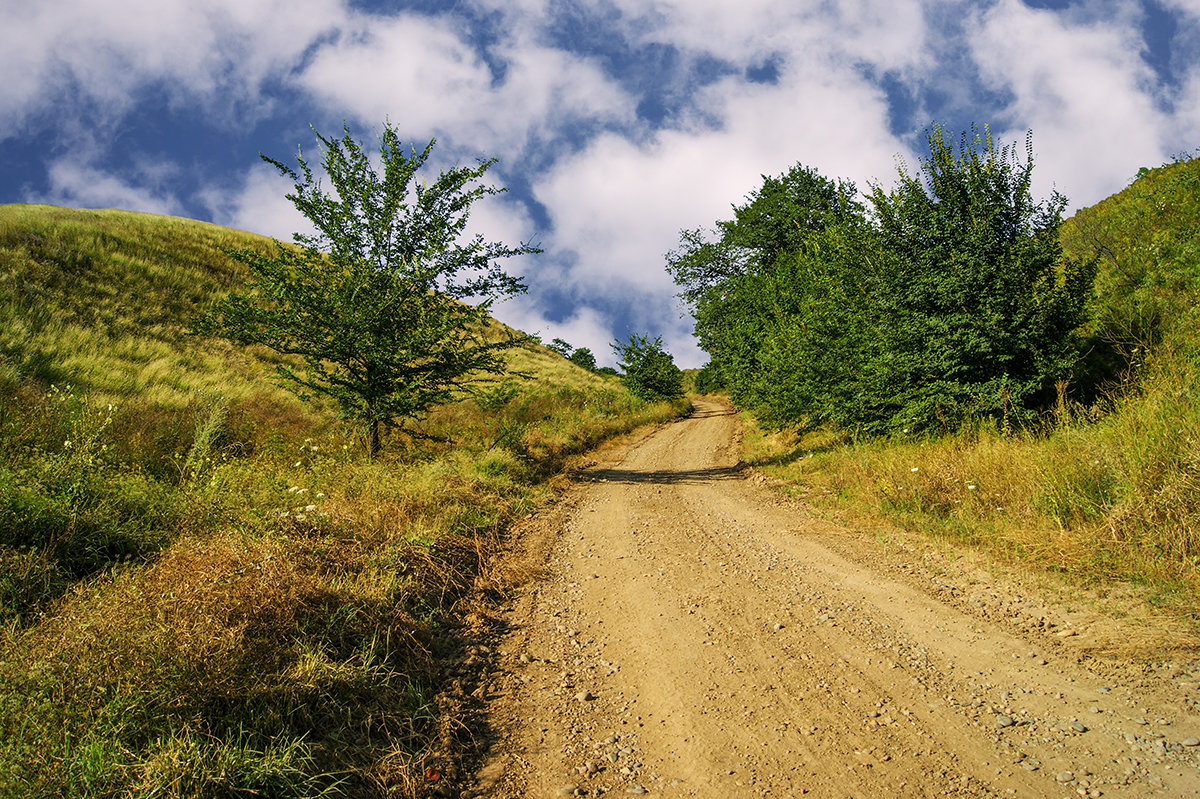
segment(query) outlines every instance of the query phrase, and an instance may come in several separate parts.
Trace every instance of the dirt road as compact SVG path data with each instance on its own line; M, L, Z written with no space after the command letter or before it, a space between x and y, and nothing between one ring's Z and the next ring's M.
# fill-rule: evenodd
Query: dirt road
M738 464L736 416L718 404L700 403L695 414L636 440L580 475L568 498L526 530L526 556L545 561L546 578L531 584L509 613L510 629L488 688L493 727L500 736L468 796L535 797L647 794L667 797L1200 796L1200 665L1194 650L1131 661L1110 651L1138 636L1157 649L1162 629L1110 622L1078 601L1056 600L1043 591L990 575L950 553L913 541L884 540L820 521Z

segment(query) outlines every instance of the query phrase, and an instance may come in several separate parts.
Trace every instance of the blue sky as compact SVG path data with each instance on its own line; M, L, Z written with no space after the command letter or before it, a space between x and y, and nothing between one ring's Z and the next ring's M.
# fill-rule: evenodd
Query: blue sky
M925 129L935 120L955 131L986 123L1001 141L1022 141L1033 130L1038 193L1061 190L1078 209L1125 187L1141 166L1154 166L1200 148L1200 0L602 0L409 0L0 0L0 202L44 202L77 207L114 207L187 216L288 239L306 224L283 198L290 186L257 156L261 152L288 162L298 147L316 153L310 125L329 135L347 124L358 138L372 144L385 117L416 145L438 137L435 158L442 166L495 156L501 160L489 175L510 191L476 208L474 227L493 239L538 243L546 252L510 263L530 283L529 293L496 309L498 317L520 328L592 348L602 363L613 363L609 342L631 330L661 336L684 367L704 363L662 264L682 228L710 227L762 181L798 162L831 176L891 186L899 157L915 164Z

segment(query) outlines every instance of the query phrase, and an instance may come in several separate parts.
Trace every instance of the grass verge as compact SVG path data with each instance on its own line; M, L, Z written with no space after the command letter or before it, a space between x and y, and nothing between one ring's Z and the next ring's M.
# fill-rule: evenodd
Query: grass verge
M1138 389L1111 404L1106 414L1074 417L1063 409L1046 430L1005 435L987 426L940 438L895 438L856 442L847 436L817 430L800 437L787 432L765 432L748 416L745 459L773 476L795 484L795 491L821 510L934 535L948 541L979 549L998 559L1064 575L1088 584L1137 585L1148 601L1195 623L1200 622L1200 419L1195 362L1183 353L1164 353L1147 370Z

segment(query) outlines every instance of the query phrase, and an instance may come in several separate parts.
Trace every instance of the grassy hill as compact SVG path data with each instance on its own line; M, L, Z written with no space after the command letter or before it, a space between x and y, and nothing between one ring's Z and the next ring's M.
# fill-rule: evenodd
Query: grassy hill
M643 404L617 382L583 370L540 346L516 351L511 365L525 375L487 386L476 397L436 409L424 423L431 440L392 440L384 458L373 462L328 406L302 404L273 380L275 354L188 336L188 323L215 295L243 279L241 268L222 253L227 246L269 246L268 239L189 220L125 212L0 205L0 796L412 796L454 780L468 698L456 692L472 637L462 618L471 592L508 590L485 566L509 525L552 493L552 478L579 452L609 436L681 412L681 405Z
M778 476L794 482L818 507L895 527L934 532L948 540L979 547L1003 560L1057 571L1098 586L1142 585L1148 598L1198 622L1200 618L1200 316L1200 158L1143 171L1128 188L1068 220L1061 231L1066 250L1100 259L1092 321L1082 332L1085 355L1074 383L1062 386L1059 404L1041 428L1007 436L994 429L971 429L946 438L896 438L857 443L823 431L799 439L784 432L747 437L750 458Z

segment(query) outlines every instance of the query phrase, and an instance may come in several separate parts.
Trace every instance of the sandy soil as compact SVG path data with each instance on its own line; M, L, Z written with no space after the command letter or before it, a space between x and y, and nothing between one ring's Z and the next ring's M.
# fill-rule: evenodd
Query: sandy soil
M1076 595L1058 593L1010 575L992 574L955 553L924 543L842 529L817 517L738 463L738 421L729 408L700 402L693 416L635 438L578 475L566 499L536 518L523 532L520 556L544 566L545 577L530 584L506 613L508 630L484 690L497 740L464 796L535 797L647 794L669 797L1200 796L1200 661L1187 634L1143 617L1115 621Z

